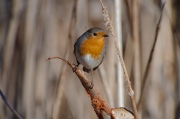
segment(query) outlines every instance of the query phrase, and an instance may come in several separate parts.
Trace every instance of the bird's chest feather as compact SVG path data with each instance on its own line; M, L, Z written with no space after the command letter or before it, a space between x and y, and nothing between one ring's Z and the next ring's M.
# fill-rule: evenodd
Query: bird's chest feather
M94 38L90 38L87 40L83 41L80 47L80 55L82 56L86 56L84 55L90 54L92 58L97 59L99 58L100 54L101 54L105 44L104 39L105 38L100 38L96 39Z

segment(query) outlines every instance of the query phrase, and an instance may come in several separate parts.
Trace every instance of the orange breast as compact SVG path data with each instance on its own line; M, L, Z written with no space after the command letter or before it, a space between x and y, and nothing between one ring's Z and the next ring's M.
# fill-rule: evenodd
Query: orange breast
M95 59L98 59L100 54L101 54L102 51L105 44L104 37L99 37L95 38L92 36L88 38L88 40L83 41L80 47L80 52L81 56L83 56L89 54Z

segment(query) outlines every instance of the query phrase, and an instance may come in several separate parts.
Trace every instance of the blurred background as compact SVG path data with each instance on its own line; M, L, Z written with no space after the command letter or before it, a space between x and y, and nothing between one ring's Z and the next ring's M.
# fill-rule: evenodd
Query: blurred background
M76 61L73 52L73 46L77 38L87 30L92 27L99 27L105 29L110 36L107 40L107 50L106 55L102 64L94 73L94 82L95 86L112 108L118 107L119 98L117 93L119 89L117 84L118 76L117 66L118 62L117 55L112 36L108 31L103 20L102 9L99 0L0 0L0 88L8 100L21 116L25 119L97 119L89 98L76 75L72 71L70 67L60 60L55 59L50 61L44 62L48 57L54 56L58 56L76 64ZM152 59L146 80L146 83L143 83L143 78L155 37L155 30L161 14L161 7L164 0L136 0L138 10L134 16L134 9L132 0L121 0L121 25L122 33L118 33L122 39L122 51L127 70L135 93L135 98L138 105L142 89L143 91L142 99L138 107L139 115L140 119L180 119L180 57L180 0L166 0L165 6L162 13L162 17ZM107 7L108 13L115 28L117 24L115 22L116 17L115 12L116 12L114 0L103 0L104 5ZM0 98L0 119L17 119L14 114L10 111ZM122 98L124 107L132 111L131 103L127 91L126 84L123 85L124 94ZM90 74L85 74L90 80Z

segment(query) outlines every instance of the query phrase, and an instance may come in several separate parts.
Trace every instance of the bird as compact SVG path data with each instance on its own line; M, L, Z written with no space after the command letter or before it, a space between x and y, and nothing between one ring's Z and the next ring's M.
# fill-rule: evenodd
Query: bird
M93 88L93 75L92 71L95 71L99 66L102 62L105 56L106 52L106 42L105 37L109 37L105 32L103 29L96 27L92 28L91 28L88 30L78 38L74 45L74 54L76 58L77 63L76 67L78 67L80 64L83 65L83 71L88 73L91 72L91 76L92 80L91 82L92 86L91 88Z

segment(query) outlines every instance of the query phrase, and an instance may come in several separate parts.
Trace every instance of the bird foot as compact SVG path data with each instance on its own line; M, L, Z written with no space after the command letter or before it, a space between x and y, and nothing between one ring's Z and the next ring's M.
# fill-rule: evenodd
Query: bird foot
M92 81L89 87L89 89L93 89L94 85L94 83Z
M76 67L72 68L73 73L74 72L77 70L78 64L77 65L73 64L73 65Z

